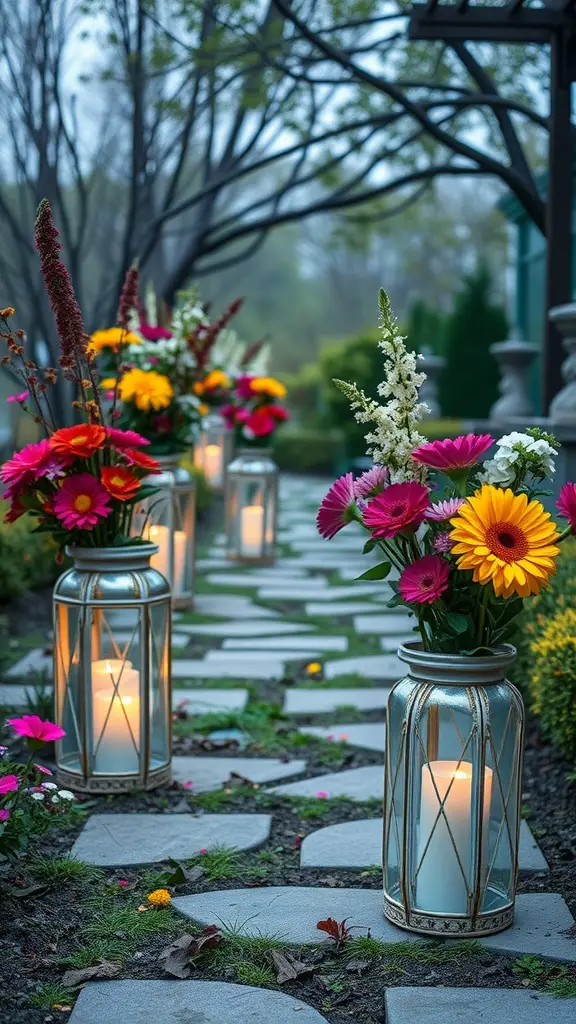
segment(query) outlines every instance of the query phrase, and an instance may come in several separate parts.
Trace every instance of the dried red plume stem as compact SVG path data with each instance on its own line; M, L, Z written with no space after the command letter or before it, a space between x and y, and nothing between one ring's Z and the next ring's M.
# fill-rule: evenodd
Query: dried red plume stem
M61 245L58 240L59 233L53 222L51 208L47 199L42 199L38 207L35 224L35 244L40 257L41 271L54 315L63 358L80 357L85 355L88 338L85 331L82 315L76 299L70 274L60 258Z
M117 320L117 325L126 330L128 329L128 322L130 314L133 310L139 311L139 269L138 262L134 261L130 268L127 271L119 301Z

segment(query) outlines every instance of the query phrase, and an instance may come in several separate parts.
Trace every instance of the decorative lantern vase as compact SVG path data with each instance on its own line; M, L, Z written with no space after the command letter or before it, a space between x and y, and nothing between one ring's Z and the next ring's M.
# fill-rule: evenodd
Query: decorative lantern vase
M276 528L278 501L278 469L267 450L259 449L241 449L228 467L225 504L227 557L234 561L256 564L272 564L275 558Z
M202 425L202 431L198 442L195 448L195 466L203 472L210 487L214 490L223 492L225 485L226 470L233 456L234 440L234 433L229 429L225 420L219 413L215 412L205 416Z
M398 657L408 665L408 674L393 687L388 701L384 815L384 915L399 927L425 934L451 934L474 937L501 931L513 922L519 840L524 716L522 697L505 677L517 654L511 645L497 646L491 656L466 656L424 652L417 644L401 645Z
M189 472L178 464L178 455L157 457L162 471L149 476L146 482L149 486L158 488L157 492L136 506L134 520L134 533L143 535L158 547L158 554L152 557L151 565L167 579L171 586L173 607L177 609L190 608L193 602L194 586L196 492L195 481Z
M60 783L80 792L126 792L136 787L150 789L170 783L171 739L171 607L169 583L150 563L159 554L157 545L147 544L112 548L71 548L74 565L59 578L54 588L54 666L56 721L67 733L56 745L57 776Z

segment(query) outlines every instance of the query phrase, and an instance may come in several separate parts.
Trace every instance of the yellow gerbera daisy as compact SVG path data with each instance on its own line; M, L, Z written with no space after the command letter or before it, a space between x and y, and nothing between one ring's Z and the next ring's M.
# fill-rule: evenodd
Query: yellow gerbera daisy
M457 567L463 570L473 570L473 580L484 585L492 581L496 595L507 598L515 593L522 597L537 594L555 572L555 558L560 553L555 543L560 533L541 503L536 500L529 502L525 494L515 495L511 489L502 490L491 485L485 485L460 507L457 515L450 520L453 527L451 538L456 542L451 553L458 556Z
M174 393L171 383L168 377L155 371L144 371L134 367L121 378L118 391L120 399L125 402L133 402L139 410L146 412L152 410L157 411L167 408L171 403Z
M105 349L110 348L115 351L120 344L125 345L133 345L142 343L140 337L134 333L123 329L119 327L111 327L111 328L99 330L93 333L90 337L88 348L97 355Z
M274 378L268 377L256 377L250 381L250 388L253 393L258 394L262 393L277 398L281 398L285 396L287 392L285 386L279 381Z
M196 382L194 386L194 390L196 394L201 395L207 391L214 390L221 388L227 388L230 384L230 380L227 374L223 370L216 369L209 372L202 382Z

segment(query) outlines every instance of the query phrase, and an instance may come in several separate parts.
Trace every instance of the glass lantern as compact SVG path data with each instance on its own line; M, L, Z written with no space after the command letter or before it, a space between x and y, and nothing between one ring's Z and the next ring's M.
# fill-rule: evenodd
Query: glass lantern
M217 412L213 412L204 417L202 424L202 430L195 448L195 466L203 472L210 487L217 491L223 491L225 486L226 470L233 456L234 434L229 428L223 416Z
M151 789L171 782L171 607L169 583L150 563L158 553L157 545L147 544L113 548L76 548L69 551L75 564L58 579L54 591L54 666L56 722L65 730L65 736L55 744L58 782L78 792L126 792L136 787Z
M512 924L518 868L524 712L521 694L504 678L517 653L509 644L494 649L493 655L481 657L424 652L417 644L401 645L398 657L409 665L407 675L394 686L388 699L384 813L384 912L390 921L410 931L475 937L499 931Z
M278 469L267 450L259 449L245 449L239 451L228 467L225 504L227 557L234 561L257 564L272 564L275 558L276 528L278 501Z
M196 489L194 480L189 472L178 464L178 456L156 457L161 466L161 472L148 476L147 485L158 488L157 492L136 506L133 531L136 535L141 534L158 547L158 554L153 557L151 563L172 585L172 604L175 609L186 609L192 607L194 588Z

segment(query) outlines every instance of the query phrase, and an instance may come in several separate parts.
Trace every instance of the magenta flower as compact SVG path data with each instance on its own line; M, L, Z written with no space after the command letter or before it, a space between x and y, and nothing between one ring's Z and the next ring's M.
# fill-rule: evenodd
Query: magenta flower
M433 543L433 549L439 554L446 554L450 552L455 542L453 541L449 532L447 531L442 531L435 536Z
M67 530L92 530L100 520L109 516L112 511L110 504L111 497L109 493L91 473L82 473L68 477L64 482L53 501L54 514Z
M150 445L150 441L135 431L108 427L106 431L107 438L112 445L119 451Z
M399 591L404 601L410 604L430 604L439 599L448 586L449 564L446 560L437 555L428 555L419 559L404 569L399 579Z
M39 479L45 477L52 479L61 474L67 461L60 456L55 454L46 438L39 442L28 445L3 464L0 470L0 478L9 485L10 497Z
M467 500L458 496L433 504L427 509L425 518L436 521L447 521L457 514L459 508Z
M424 519L429 502L429 493L426 487L416 482L392 484L370 501L363 513L363 521L374 536L389 539L404 531L413 533Z
M0 809L0 822L8 820L10 816L10 811L6 809Z
M51 776L53 775L52 771L46 767L39 764L34 763L34 768L41 773L46 775Z
M6 398L6 403L17 403L22 404L27 401L30 396L29 390L25 390L17 395L11 395Z
M0 778L0 794L6 794L15 791L19 788L19 780L18 776L14 774L10 774Z
M13 728L17 735L39 741L43 743L59 739L65 735L65 731L59 726L47 720L42 720L38 715L25 715L21 717L10 719L7 724Z
M240 375L235 382L235 389L236 393L240 398L247 399L253 398L254 394L250 386L251 382L254 378L254 375Z
M345 526L353 520L356 506L355 500L353 476L350 471L334 482L322 501L316 519L318 531L324 539L331 539Z
M322 791L318 791L315 796L319 799L325 799L329 796L328 792Z
M159 340L170 339L172 336L172 332L166 328L151 325L141 321L139 331L143 338L148 341L154 342Z
M556 506L559 512L560 516L569 520L572 531L576 533L576 484L572 482L568 482L562 487Z
M384 489L389 482L389 475L387 469L382 466L374 466L369 470L361 474L354 482L354 493L357 499L367 499L373 497Z
M423 445L419 448L412 452L412 458L423 465L440 470L450 476L453 473L459 473L473 466L494 442L494 438L489 434L477 435L469 434L452 439L438 440Z

